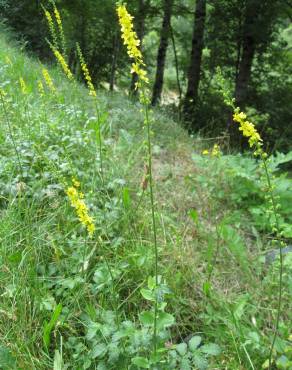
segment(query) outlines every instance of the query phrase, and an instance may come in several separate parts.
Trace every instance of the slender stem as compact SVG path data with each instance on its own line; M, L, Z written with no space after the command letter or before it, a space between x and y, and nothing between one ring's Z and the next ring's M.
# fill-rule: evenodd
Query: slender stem
M100 113L98 108L96 98L95 100L95 107L97 116L98 126L98 135L99 149L100 169L100 173L102 181L102 182L104 181L103 170L103 160L102 147L102 143L101 126L100 117Z
M273 351L278 332L279 323L281 314L282 297L283 283L283 258L282 245L280 245L280 260L279 283L278 300L277 309L277 315L275 325L273 338L270 350L269 357L269 370L271 369ZM269 191L270 189L272 203L272 207L275 219L277 231L278 234L280 230L279 224L279 221L277 213L276 204L270 177L266 161L263 157L263 161L265 173L268 185Z
M0 95L4 113L10 136L12 141L13 146L18 160L19 168L22 179L23 177L23 169L21 163L20 157L16 144L13 133L12 128L8 114L6 107L4 98L2 94L2 92L0 92Z
M152 155L151 132L151 126L149 116L149 108L147 103L144 103L145 109L145 118L147 129L147 141L148 157L149 179L150 196L151 208L152 221L153 231L154 247L155 263L154 267L155 281L155 287L157 290L158 284L158 253L157 236L157 232L155 216L155 212L154 195L153 186L152 163ZM156 355L157 347L157 321L158 305L158 301L157 292L155 292L155 296L154 319L154 330L153 334L154 352Z

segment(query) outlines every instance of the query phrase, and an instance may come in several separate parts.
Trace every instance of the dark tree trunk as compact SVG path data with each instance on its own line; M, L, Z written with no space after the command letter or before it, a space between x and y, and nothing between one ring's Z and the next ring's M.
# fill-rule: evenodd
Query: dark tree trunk
M240 61L238 67L238 72L236 80L235 95L236 103L241 107L245 106L248 90L248 86L250 81L252 64L255 53L256 47L256 34L255 36L257 19L259 15L259 8L253 1L249 1L246 8L244 24L243 23L242 49Z
M204 36L205 21L206 15L206 0L197 0L196 3L192 43L192 47L190 60L190 64L188 74L188 82L184 105L184 113L186 120L193 121L193 115L195 110L195 106L197 102L199 83L200 82L201 66Z
M140 41L140 47L142 47L142 44L145 33L145 21L148 5L149 7L149 0L139 0L137 16L134 18L136 18L136 22L135 26L137 35ZM138 79L137 73L133 73L130 88L130 93L132 96L136 96L137 94L136 84Z
M171 24L171 19L173 3L173 0L164 0L164 13L161 31L160 43L159 45L157 57L157 64L155 82L154 82L152 98L152 102L151 102L153 106L157 104L160 100L163 87L164 73L166 57L167 50Z

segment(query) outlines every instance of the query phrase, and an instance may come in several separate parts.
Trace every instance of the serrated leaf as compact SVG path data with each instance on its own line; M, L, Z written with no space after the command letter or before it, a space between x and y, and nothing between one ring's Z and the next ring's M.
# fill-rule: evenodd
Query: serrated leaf
M148 326L152 326L154 323L154 313L150 311L143 311L139 316L140 320L142 324Z
M200 354L197 352L193 354L193 362L196 367L200 370L206 370L208 367L208 362L205 357L204 357Z
M107 346L105 344L101 343L96 345L95 345L92 350L91 354L91 358L94 359L98 357L99 358L103 358L107 351Z
M206 354L215 356L220 354L221 353L221 349L220 348L217 344L211 343L210 344L202 345L204 346L200 347L200 351Z
M141 291L140 291L144 299L151 301L155 301L155 298L152 291L148 289L141 289Z
M176 348L177 352L182 356L186 354L187 352L187 344L185 343L181 343L177 345Z
M137 366L145 369L149 369L150 367L150 365L147 359L148 358L140 357L136 357L132 359L132 363Z
M189 344L189 347L191 351L195 351L198 347L200 344L202 340L203 339L199 336L193 336L190 340L188 344Z
M162 329L166 327L168 327L174 324L175 320L174 316L168 313L164 312L159 312L157 319L157 326L158 330Z

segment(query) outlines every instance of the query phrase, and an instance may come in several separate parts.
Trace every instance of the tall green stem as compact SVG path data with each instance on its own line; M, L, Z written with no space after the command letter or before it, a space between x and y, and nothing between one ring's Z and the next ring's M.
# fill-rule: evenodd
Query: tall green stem
M282 298L283 282L283 257L282 246L280 243L280 260L279 283L278 298L277 311L277 315L274 329L274 333L272 342L269 355L269 370L271 369L273 351L278 332L279 324L281 313ZM277 211L276 203L269 173L266 160L263 157L263 160L264 168L268 186L269 191L270 189L270 193L272 204L272 208L275 219L277 231L278 234L280 230L280 228L279 221Z
M97 117L98 127L98 138L99 146L100 172L101 178L103 183L104 179L103 166L103 161L102 144L101 126L101 124L100 113L98 108L96 99L94 96L95 102L95 108Z
M152 224L153 230L154 252L155 260L154 268L155 280L155 286L156 290L158 286L158 252L157 235L157 231L155 215L154 193L153 188L152 160L152 154L151 131L151 125L149 117L149 107L147 102L144 103L145 111L145 120L147 128L147 139L148 159L149 181L150 196L151 208ZM157 347L157 324L158 302L157 291L155 292L155 296L154 319L154 330L153 334L154 352L156 355Z

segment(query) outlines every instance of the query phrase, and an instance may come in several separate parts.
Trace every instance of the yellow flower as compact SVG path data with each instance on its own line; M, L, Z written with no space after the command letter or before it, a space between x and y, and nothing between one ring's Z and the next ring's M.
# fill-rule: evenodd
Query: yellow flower
M89 71L84 59L82 52L78 43L76 45L77 51L79 58L82 71L88 87L89 93L89 95L95 97L97 96L92 81Z
M55 47L51 46L51 47L56 58L58 62L63 70L65 74L69 80L73 80L73 75L69 68L67 63L62 55Z
M61 19L60 14L56 6L54 6L54 13L56 20L57 23L60 28L61 30L62 28L62 23Z
M75 188L79 188L80 186L80 182L74 178L72 178L72 182L75 187Z
M204 155L208 155L209 153L210 152L206 149L202 151L203 156Z
M27 87L25 82L23 78L21 77L19 80L20 85L22 93L25 94L27 94Z
M234 121L238 122L240 126L239 129L242 133L244 137L248 137L249 138L248 142L249 142L250 147L260 146L262 144L262 140L260 136L253 123L250 122L246 120L247 117L245 113L241 112L240 112L239 108L236 108L233 117Z
M86 228L88 233L90 237L92 237L95 231L95 227L93 218L89 215L89 211L83 199L84 195L76 189L76 187L80 187L80 182L75 179L73 179L73 185L75 186L71 186L66 189L66 193L70 201L72 207L75 208L76 213L81 224Z
M43 84L41 80L38 80L37 85L39 94L41 95L39 96L44 96L45 93Z
M214 144L211 155L214 157L219 157L221 153L220 148L218 144Z
M46 84L49 89L50 90L52 91L50 92L55 92L56 90L52 79L47 69L45 68L43 68L42 71L43 76Z
M136 33L133 28L133 18L128 12L125 5L118 5L117 10L119 21L121 27L122 37L124 43L127 47L127 52L130 58L134 59L134 62L132 64L131 73L136 73L139 80L147 84L149 81L147 77L147 71L143 68L145 65L143 59L142 54L139 48L140 42L138 38ZM136 85L136 89L140 85L139 81Z

